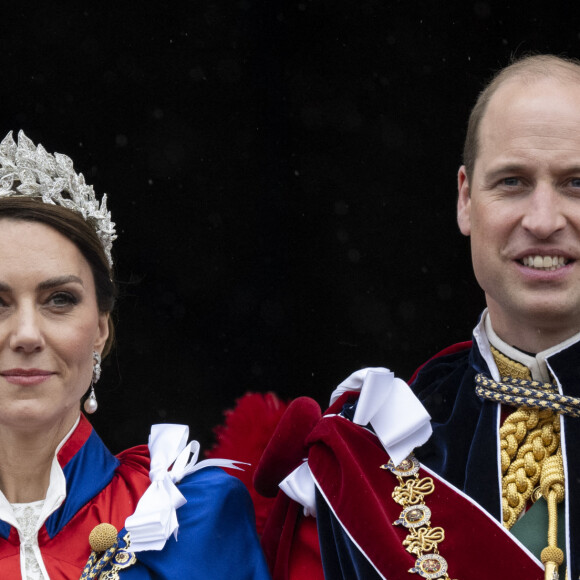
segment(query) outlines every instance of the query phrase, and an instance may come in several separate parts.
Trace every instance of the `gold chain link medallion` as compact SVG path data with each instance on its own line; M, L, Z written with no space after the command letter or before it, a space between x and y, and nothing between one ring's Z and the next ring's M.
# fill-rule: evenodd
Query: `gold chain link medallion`
M99 578L99 580L120 580L119 573L137 562L137 559L134 553L130 551L130 533L128 532L123 538L126 547L117 549L112 561L111 569L102 573Z
M392 493L393 500L404 508L399 517L392 525L404 526L409 532L403 543L407 551L416 556L415 566L407 571L410 573L415 573L427 579L436 579L451 580L447 574L448 566L447 561L438 552L438 545L446 538L442 527L431 527L431 509L424 504L424 497L434 492L434 483L431 477L419 478L420 463L412 453L396 467L391 460L380 467L389 471L397 477L399 484Z

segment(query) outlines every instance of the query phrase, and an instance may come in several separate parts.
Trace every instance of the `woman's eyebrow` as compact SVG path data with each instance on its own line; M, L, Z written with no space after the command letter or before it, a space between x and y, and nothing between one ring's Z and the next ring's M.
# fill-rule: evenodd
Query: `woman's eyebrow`
M84 287L82 279L77 276L73 275L67 275L48 279L48 280L42 282L37 285L37 290L45 290L60 286L69 283L77 283Z
M82 279L77 276L73 275L67 275L63 276L55 277L42 282L37 285L37 290L45 290L60 286L69 283L75 283L79 284L84 287ZM0 281L0 292L8 292L12 290L12 288L10 285Z

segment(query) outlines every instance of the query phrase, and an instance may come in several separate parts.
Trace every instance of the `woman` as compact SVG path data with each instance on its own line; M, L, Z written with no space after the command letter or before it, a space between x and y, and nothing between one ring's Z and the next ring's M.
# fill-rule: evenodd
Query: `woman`
M97 408L94 386L99 377L101 357L108 353L114 335L110 317L116 291L112 276L111 245L116 236L104 196L101 205L67 156L49 154L20 133L16 145L10 133L0 145L0 575L1 579L46 579L113 578L130 579L221 578L269 578L256 535L250 501L243 485L215 465L235 467L232 462L217 459L196 463L199 447L195 441L186 446L187 428L174 425L154 426L148 445L128 450L115 457L109 453L80 409L81 398L89 391L83 409L90 414Z

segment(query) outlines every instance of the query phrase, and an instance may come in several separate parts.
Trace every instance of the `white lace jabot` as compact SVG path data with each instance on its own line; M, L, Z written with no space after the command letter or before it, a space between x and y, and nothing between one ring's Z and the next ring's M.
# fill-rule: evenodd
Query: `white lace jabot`
M20 559L22 574L22 580L50 580L44 565L38 542L38 531L46 520L62 503L66 496L66 482L63 471L58 462L57 455L59 451L77 427L80 416L56 449L51 467L49 485L45 499L28 503L10 503L0 490L0 519L17 529L20 540ZM4 577L0 570L0 578Z
M20 531L21 541L24 548L24 557L26 564L26 580L43 580L43 576L41 570L40 565L35 553L34 547L38 548L37 526L45 501L45 499L28 503L12 503L11 506Z

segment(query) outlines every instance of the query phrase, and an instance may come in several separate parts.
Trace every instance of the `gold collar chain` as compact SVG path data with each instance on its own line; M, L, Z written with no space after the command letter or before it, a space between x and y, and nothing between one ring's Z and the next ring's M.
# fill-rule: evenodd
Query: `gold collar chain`
M403 543L407 551L416 556L415 566L407 571L410 573L415 573L427 579L434 579L451 580L447 572L449 563L439 554L438 545L446 538L442 527L431 527L431 511L424 502L424 497L435 491L432 477L419 478L419 461L411 454L396 467L391 460L380 467L389 471L397 477L399 484L392 493L393 500L404 508L393 525L402 526L409 531Z

